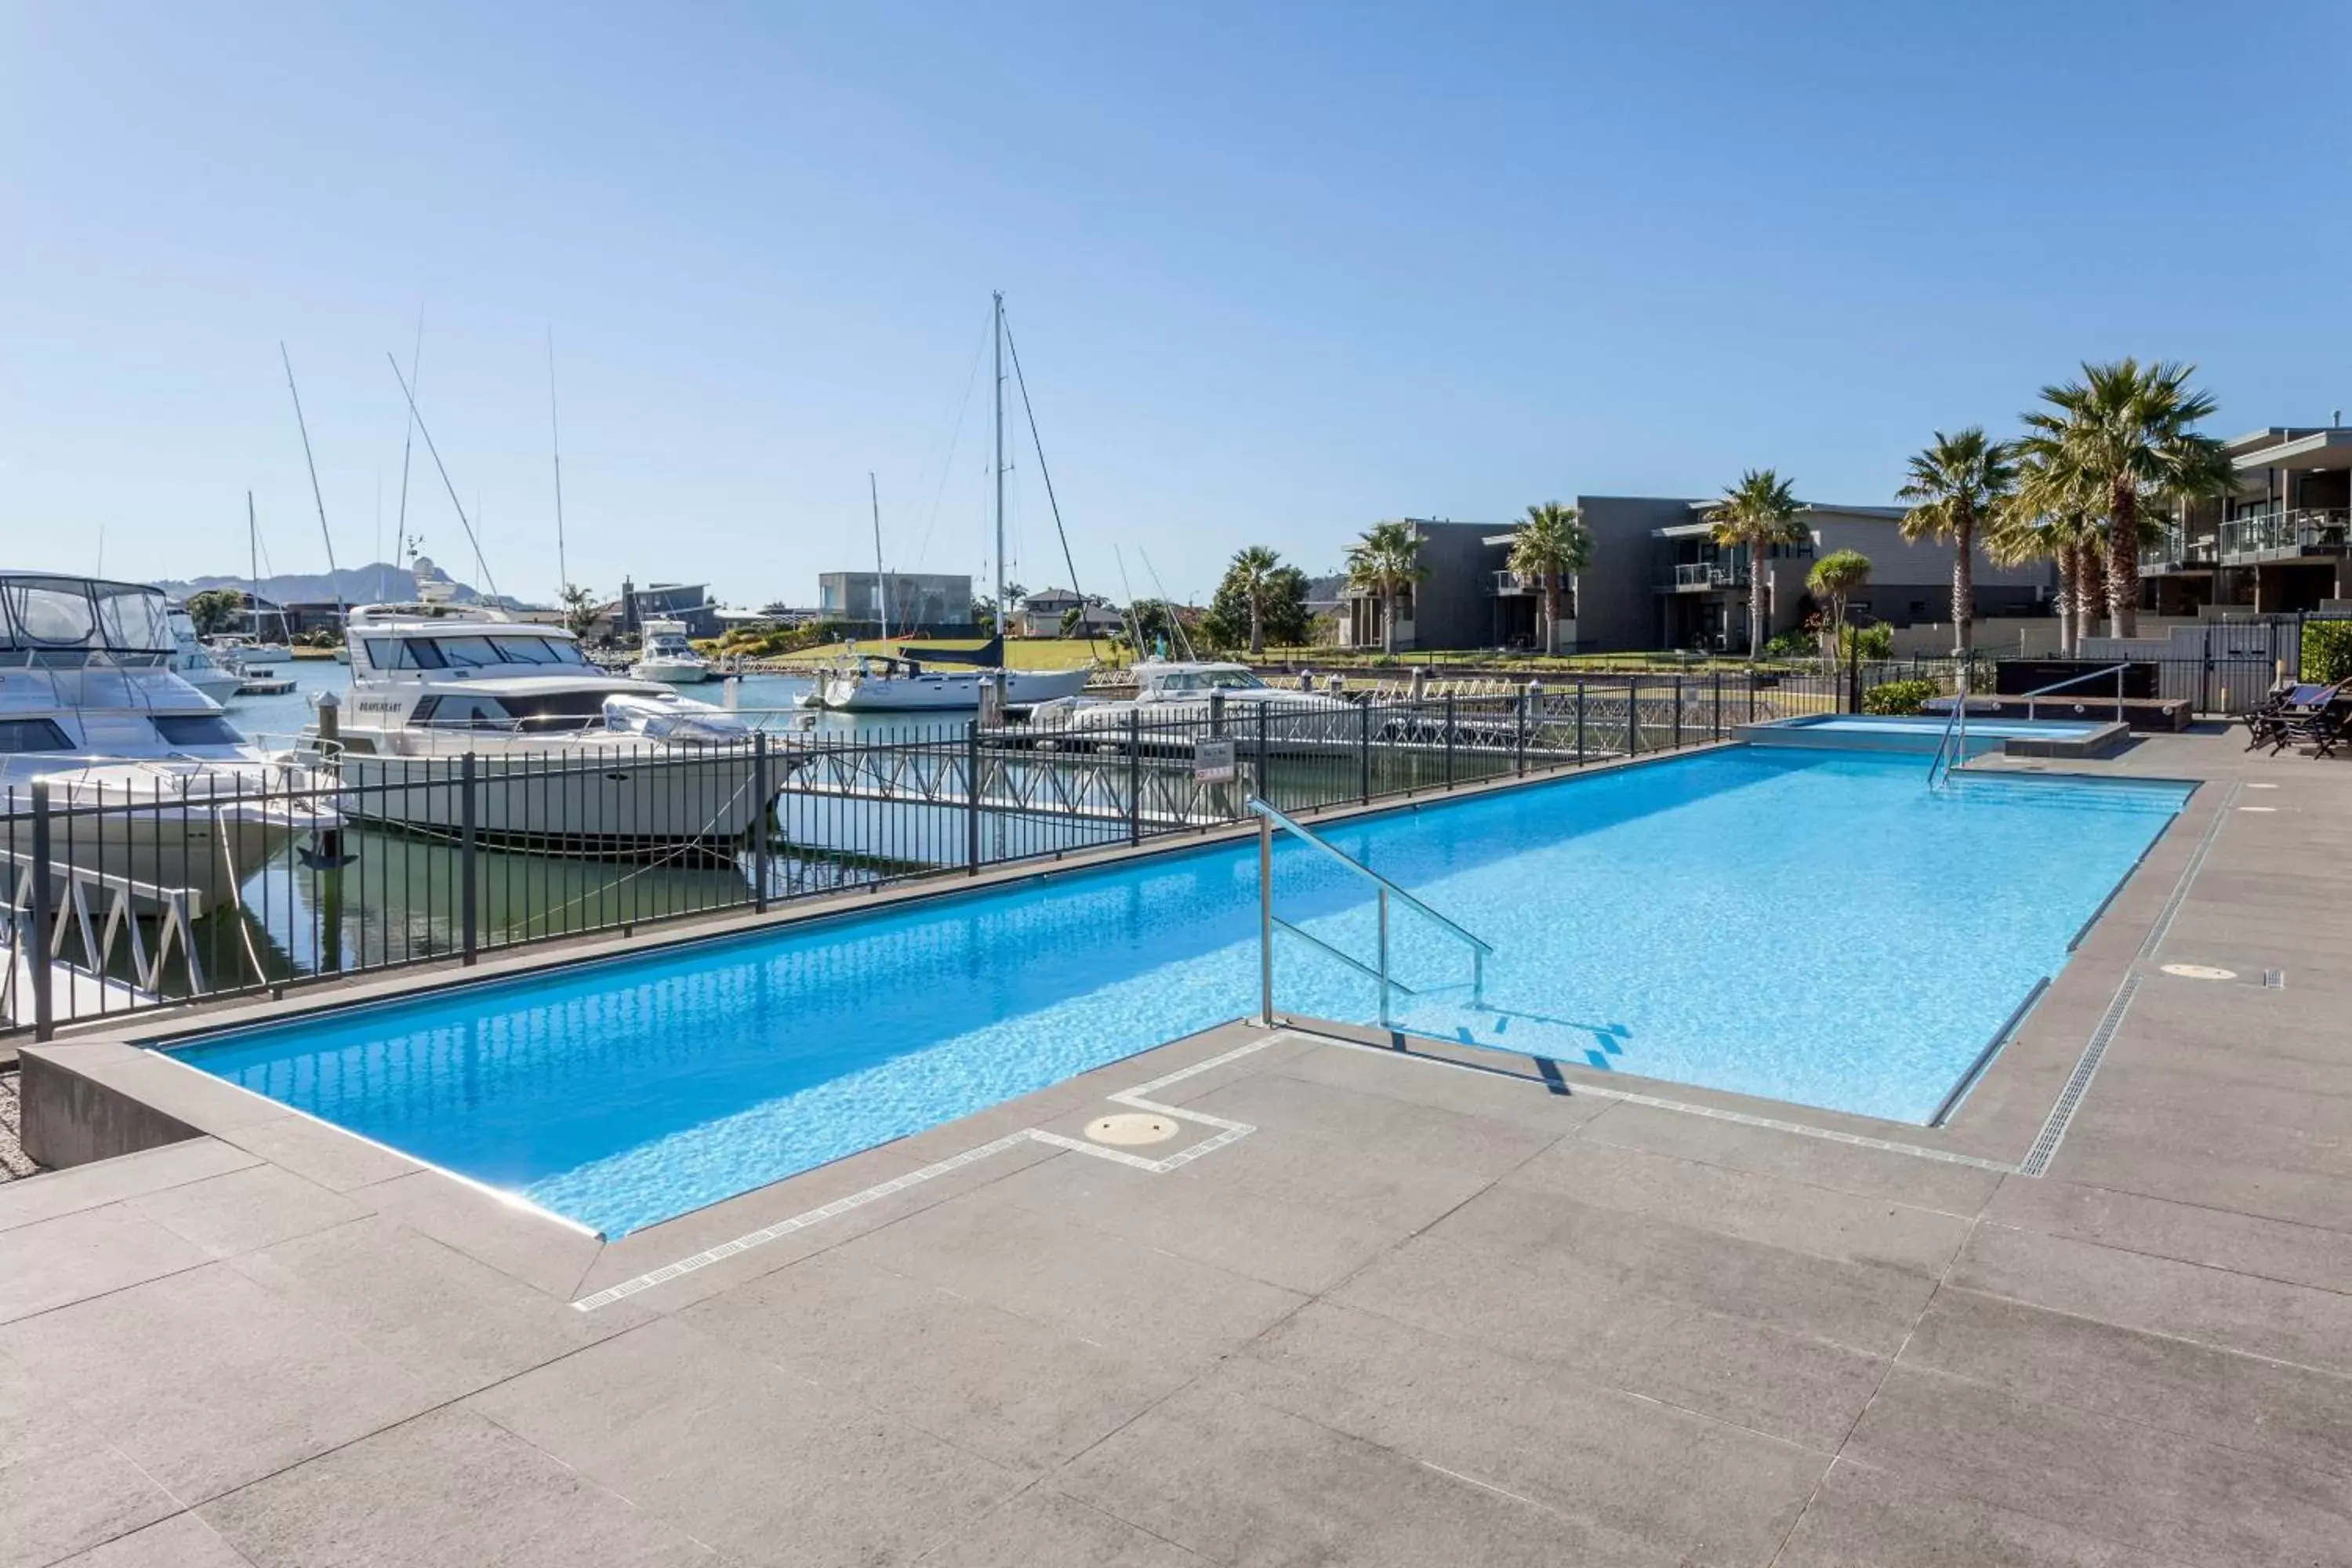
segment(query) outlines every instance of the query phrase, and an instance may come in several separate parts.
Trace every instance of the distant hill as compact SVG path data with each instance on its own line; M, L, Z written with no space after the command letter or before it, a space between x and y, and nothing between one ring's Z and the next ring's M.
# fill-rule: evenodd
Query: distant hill
M262 597L278 605L395 602L415 598L417 576L407 568L385 563L325 574L281 574L261 578L258 590ZM217 588L250 589L254 584L242 575L204 575L189 580L159 580L156 584L175 599ZM455 602L511 604L512 600L483 595L469 584L457 583L452 597ZM447 575L425 562L425 570L434 581L449 582Z

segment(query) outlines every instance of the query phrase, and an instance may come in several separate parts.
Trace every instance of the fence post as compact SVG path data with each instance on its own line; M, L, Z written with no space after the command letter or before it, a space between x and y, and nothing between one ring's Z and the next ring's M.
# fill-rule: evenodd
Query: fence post
M1139 845L1142 837L1140 800L1142 779L1139 713L1132 709L1128 714L1129 833L1130 846Z
M1748 700L1747 721L1752 725L1757 721L1759 702L1758 696L1759 687L1758 675L1751 664L1747 670Z
M1518 776L1524 777L1527 772L1527 753L1529 726L1530 707L1538 683L1531 680L1519 688L1515 710L1515 748L1516 770Z
M1846 712L1858 714L1861 710L1861 687L1858 653L1859 641L1858 637L1849 640L1847 650L1847 697Z
M1256 735L1255 768L1255 791L1260 798L1276 805L1271 793L1268 704L1262 701L1255 705L1255 721Z
M772 798L769 787L770 771L769 734L763 729L754 733L753 773L752 785L755 809L753 816L755 889L754 911L765 913L769 903L772 849L771 833Z
M1712 684L1710 735L1711 740L1720 741L1723 737L1722 686L1720 668L1711 670Z
M1370 804L1372 793L1370 752L1371 703L1367 700L1359 705L1360 719L1359 725L1360 798L1362 804Z
M32 809L31 839L31 929L28 941L21 944L32 993L36 1040L46 1041L52 1037L54 1027L51 963L54 915L49 865L51 850L50 784L37 778L31 783Z
M460 880L461 952L464 964L471 965L477 961L478 942L477 868L478 831L476 796L477 754L469 750L462 755L460 772Z
M1584 678L1580 677L1577 681L1575 701L1575 760L1578 766L1583 765L1586 760L1587 742L1587 684Z
M1449 791L1455 785L1455 759L1456 696L1450 690L1444 700L1445 747L1444 754L1445 762L1444 784Z
M980 800L982 759L979 720L975 717L966 722L965 751L966 786L965 856L967 875L976 875L980 868L982 841Z
M1639 677L1629 676L1627 685L1627 713L1625 755L1631 757L1639 754L1638 713L1639 689Z
M1679 750L1683 742L1683 711L1684 677L1678 673L1674 679L1673 704L1672 749Z

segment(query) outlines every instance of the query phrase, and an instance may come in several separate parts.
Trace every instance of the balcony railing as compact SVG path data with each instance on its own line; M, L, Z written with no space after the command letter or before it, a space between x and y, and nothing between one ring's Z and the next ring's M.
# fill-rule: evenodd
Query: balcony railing
M1670 586L1676 591L1696 591L1746 586L1748 581L1748 573L1745 564L1732 564L1717 561L1676 563Z
M2343 551L2352 536L2352 510L2342 509L2301 509L2273 511L2227 521L2221 525L2218 545L2220 558L2227 560L2266 555Z
M2143 546L2139 552L2139 564L2143 572L2158 572L2197 567L2210 567L2216 561L2218 551L2216 540L2210 535L2185 538L2176 531L2168 531L2161 540Z

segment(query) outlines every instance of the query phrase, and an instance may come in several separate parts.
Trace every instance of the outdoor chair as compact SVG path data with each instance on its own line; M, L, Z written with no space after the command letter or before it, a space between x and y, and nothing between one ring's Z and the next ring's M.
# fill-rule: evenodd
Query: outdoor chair
M2317 711L2344 689L2342 682L2333 687L2314 683L2286 683L2277 687L2242 716L2249 728L2248 751L2269 744L2275 752L2291 721Z
M2268 741L2273 755L2289 747L2313 747L2315 756L2328 756L2345 737L2347 723L2352 721L2352 680L2324 688L2310 701L2285 705L2273 720L2274 730Z

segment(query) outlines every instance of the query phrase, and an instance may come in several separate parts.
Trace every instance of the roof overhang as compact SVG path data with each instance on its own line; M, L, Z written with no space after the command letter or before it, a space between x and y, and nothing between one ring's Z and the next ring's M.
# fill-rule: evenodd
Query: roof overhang
M2277 468L2302 469L2321 468L2352 465L2352 428L2342 427L2281 433L2279 440L2233 452L2232 462L2242 471Z

